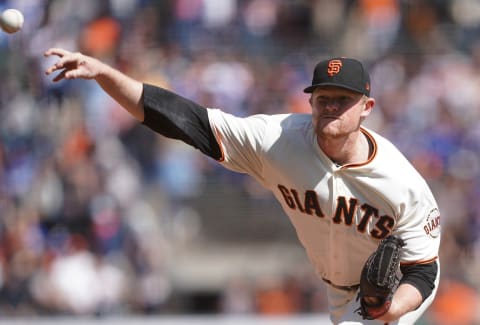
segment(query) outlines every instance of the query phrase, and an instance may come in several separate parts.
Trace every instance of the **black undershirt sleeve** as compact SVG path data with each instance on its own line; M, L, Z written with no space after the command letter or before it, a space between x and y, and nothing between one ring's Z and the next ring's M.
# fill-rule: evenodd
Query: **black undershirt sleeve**
M221 151L209 123L207 109L194 102L162 88L147 84L143 84L143 91L144 119L143 124L152 130L169 138L180 140L194 147L215 160L219 160L222 156Z
M438 265L436 261L426 264L420 264L404 266L401 266L401 271L403 276L400 283L407 283L412 285L418 289L421 294L424 301L429 297L435 287L434 283L437 275L438 269Z

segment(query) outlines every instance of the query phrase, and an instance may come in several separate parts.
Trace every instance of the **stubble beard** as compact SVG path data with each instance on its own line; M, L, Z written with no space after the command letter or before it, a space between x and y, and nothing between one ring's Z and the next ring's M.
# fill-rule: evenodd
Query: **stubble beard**
M348 134L346 132L342 130L342 122L339 120L333 120L326 123L323 121L319 122L321 123L316 123L316 130L317 136L321 139L337 139L343 137Z
M347 128L342 121L337 119L338 120L333 120L326 123L325 122L315 123L315 130L319 141L320 140L338 140L347 138L354 133L360 130L360 124L356 125L357 126Z

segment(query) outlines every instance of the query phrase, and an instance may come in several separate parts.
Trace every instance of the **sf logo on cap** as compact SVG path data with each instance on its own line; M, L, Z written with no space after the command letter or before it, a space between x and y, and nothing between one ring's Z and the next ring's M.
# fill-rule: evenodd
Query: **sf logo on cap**
M339 73L342 66L342 61L337 59L333 59L335 60L330 60L328 64L328 68L327 72L330 77L331 77L336 74Z

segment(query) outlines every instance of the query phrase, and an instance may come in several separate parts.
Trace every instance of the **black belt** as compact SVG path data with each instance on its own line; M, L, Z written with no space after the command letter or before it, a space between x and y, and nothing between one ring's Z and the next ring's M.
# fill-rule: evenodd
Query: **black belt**
M337 285L333 283L329 280L324 278L322 278L322 280L332 287L340 290L349 291L354 291L358 290L360 286L359 284L348 286L343 286Z

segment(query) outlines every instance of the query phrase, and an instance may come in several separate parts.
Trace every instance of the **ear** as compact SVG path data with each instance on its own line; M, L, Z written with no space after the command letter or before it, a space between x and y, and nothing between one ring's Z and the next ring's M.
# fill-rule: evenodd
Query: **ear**
M365 117L369 115L373 109L373 108L375 105L375 99L370 97L368 97L365 102L364 107L364 109L362 113L361 114L362 117Z

